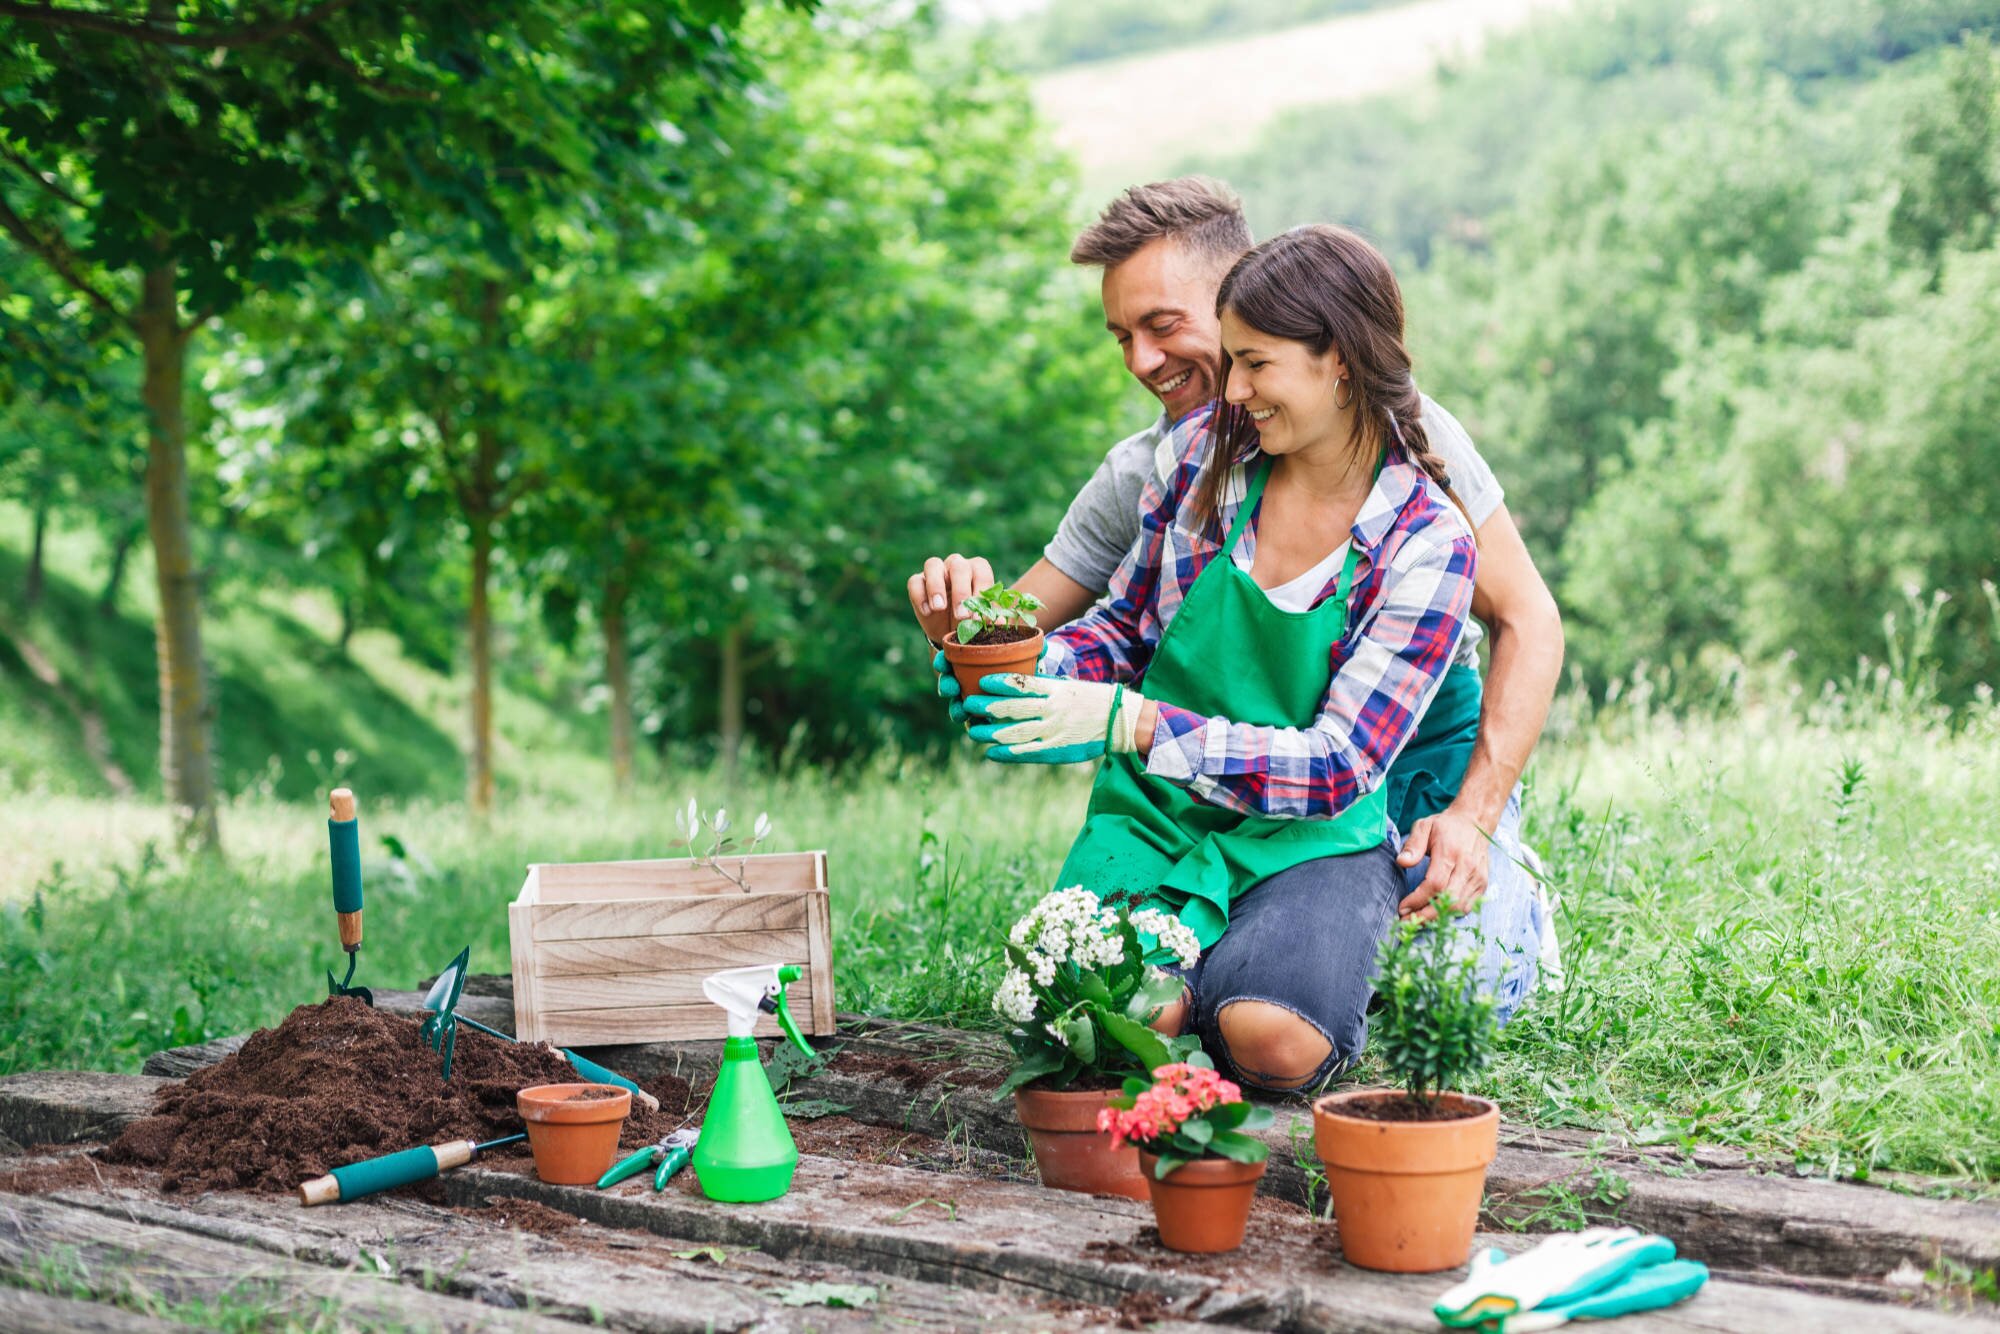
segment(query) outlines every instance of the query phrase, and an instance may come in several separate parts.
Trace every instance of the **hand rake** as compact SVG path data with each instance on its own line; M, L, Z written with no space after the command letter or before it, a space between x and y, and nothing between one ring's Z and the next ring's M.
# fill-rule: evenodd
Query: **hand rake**
M469 962L469 946L462 950L438 976L426 994L424 1005L429 1014L420 1026L420 1034L433 1049L444 1053L443 1077L449 1080L455 1045L456 1027L459 1023L513 1044L518 1039L455 1012L461 998ZM626 1088L636 1100L651 1110L658 1110L659 1100L622 1075L565 1049L558 1050L584 1080Z

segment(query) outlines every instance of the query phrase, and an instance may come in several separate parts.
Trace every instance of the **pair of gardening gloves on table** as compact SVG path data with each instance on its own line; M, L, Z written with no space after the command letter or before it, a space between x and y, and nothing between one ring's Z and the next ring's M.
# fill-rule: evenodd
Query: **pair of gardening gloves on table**
M1496 1248L1474 1255L1469 1277L1439 1296L1433 1311L1446 1327L1479 1330L1489 1334L1518 1334L1555 1328L1572 1320L1595 1320L1672 1305L1696 1293L1709 1277L1705 1264L1677 1259L1673 1241L1659 1235L1643 1235L1631 1228L1597 1228L1554 1237L1512 1259Z
M981 685L988 693L961 700L961 692L940 648L933 661L940 696L948 700L951 721L966 724L973 739L991 744L985 758L1002 763L1072 763L1135 750L1142 699L1122 685L1016 674L994 674L982 678Z

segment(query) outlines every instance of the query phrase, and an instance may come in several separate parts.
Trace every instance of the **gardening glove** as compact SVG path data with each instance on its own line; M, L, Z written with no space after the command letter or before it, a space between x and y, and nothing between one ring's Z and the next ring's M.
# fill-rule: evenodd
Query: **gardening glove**
M1661 1236L1643 1236L1631 1228L1598 1228L1555 1237L1512 1259L1494 1248L1474 1255L1469 1277L1439 1296L1433 1311L1445 1326L1517 1333L1558 1327L1572 1319L1596 1319L1669 1305L1693 1294L1707 1279L1707 1269L1696 1262L1676 1260L1673 1242Z
M948 701L948 716L954 724L966 724L968 717L959 683L951 671L946 659L944 650L940 647L934 656L932 665L938 679L937 694ZM1048 655L1048 647L1045 643L1038 662L1045 661Z
M996 674L982 678L981 686L989 692L964 701L966 713L982 720L968 729L975 740L993 743L985 758L1002 763L1070 763L1097 758L1107 753L1135 752L1143 698L1121 685L1016 674Z

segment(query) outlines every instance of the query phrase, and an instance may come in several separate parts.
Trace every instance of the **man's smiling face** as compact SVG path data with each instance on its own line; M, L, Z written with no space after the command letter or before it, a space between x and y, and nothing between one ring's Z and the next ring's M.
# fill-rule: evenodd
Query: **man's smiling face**
M1170 421L1177 421L1214 397L1220 374L1220 332L1214 309L1220 275L1213 263L1190 253L1171 237L1155 240L1103 274L1102 297L1107 326L1120 344L1127 369L1161 401Z

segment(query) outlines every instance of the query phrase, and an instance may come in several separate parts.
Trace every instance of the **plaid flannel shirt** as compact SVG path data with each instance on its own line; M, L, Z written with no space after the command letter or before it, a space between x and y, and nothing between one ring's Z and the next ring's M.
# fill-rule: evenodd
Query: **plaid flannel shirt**
M1331 679L1320 712L1308 728L1276 728L1210 717L1161 701L1146 772L1187 788L1203 800L1249 814L1279 818L1331 818L1379 786L1438 688L1463 632L1472 600L1477 548L1464 518L1420 468L1391 456L1351 526L1352 539L1361 552L1344 635L1330 652ZM1151 655L1197 577L1216 558L1262 453L1254 448L1229 468L1216 524L1202 525L1192 506L1209 443L1209 412L1205 409L1180 422L1159 447L1154 475L1143 492L1141 535L1113 578L1107 598L1078 620L1051 634L1042 674L1083 680L1142 684ZM1255 516L1239 540L1254 558ZM1337 591L1337 570L1314 603Z

